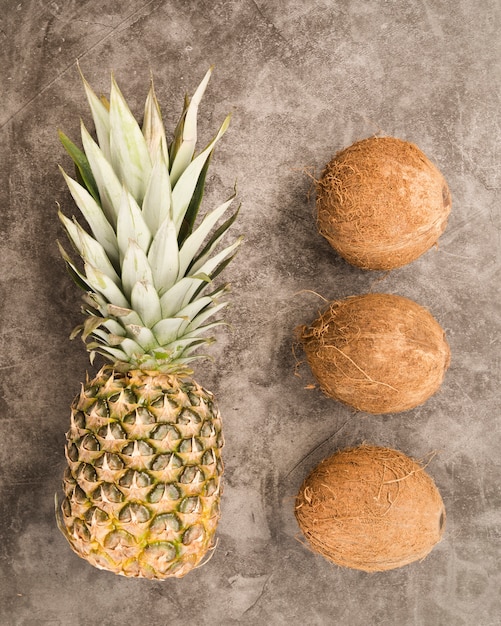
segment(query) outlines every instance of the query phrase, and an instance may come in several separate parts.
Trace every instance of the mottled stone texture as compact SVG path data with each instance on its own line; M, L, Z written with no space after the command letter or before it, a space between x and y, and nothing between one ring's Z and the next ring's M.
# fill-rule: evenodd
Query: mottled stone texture
M1 138L0 303L1 388L0 403L0 623L6 626L147 624L151 626L289 625L492 626L499 624L501 512L499 386L499 213L501 180L499 107L501 5L498 0L338 0L210 0L112 0L3 0L0 21ZM138 116L152 71L167 125L177 118L185 91L192 92L211 63L217 67L200 111L201 147L230 110L233 122L214 157L206 197L207 206L237 185L242 208L236 230L246 234L245 247L225 272L233 287L230 330L218 332L213 361L197 365L197 379L216 394L225 423L225 488L217 548L210 562L186 578L162 583L124 579L95 569L73 554L55 525L53 499L64 469L63 436L69 425L69 404L89 366L82 343L67 338L80 319L80 295L66 274L55 244L64 235L56 217L57 201L71 214L73 208L56 164L71 165L56 137L59 126L76 139L80 116L90 122L75 59L95 89L107 93L111 68ZM443 494L448 520L444 539L423 562L373 575L335 567L303 547L293 513L293 498L308 470L337 449L364 442L396 448L418 459L438 450L427 470ZM338 298L371 290L400 294L428 307L447 332L453 359L441 391L423 406L404 414L381 417L355 413L311 388L312 377L293 350L293 328L314 319L325 298ZM359 270L344 263L315 231L312 181L336 150L373 133L387 133L415 143L439 166L450 186L454 207L440 245L413 263L389 274Z

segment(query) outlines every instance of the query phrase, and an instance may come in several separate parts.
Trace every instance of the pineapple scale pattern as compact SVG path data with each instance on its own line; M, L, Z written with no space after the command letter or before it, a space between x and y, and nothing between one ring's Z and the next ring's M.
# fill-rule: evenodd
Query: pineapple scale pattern
M125 575L149 578L181 577L200 562L211 546L219 517L220 483L222 472L221 449L223 445L220 416L211 394L194 381L155 372L147 375L143 372L118 373L107 366L84 387L73 403L70 429L67 434L67 468L64 479L65 498L62 504L62 529L75 552L97 567Z

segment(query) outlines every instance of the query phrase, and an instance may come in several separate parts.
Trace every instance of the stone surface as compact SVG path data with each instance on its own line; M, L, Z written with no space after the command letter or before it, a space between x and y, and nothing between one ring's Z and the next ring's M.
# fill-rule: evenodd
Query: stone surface
M0 21L1 141L0 336L1 355L0 430L0 623L4 626L55 626L140 623L152 626L289 625L494 626L500 624L500 551L501 529L499 379L499 213L501 178L499 105L501 4L496 0L333 1L251 0L52 1L48 0L3 0ZM191 93L211 63L216 69L200 111L201 145L230 110L233 121L213 160L206 201L224 196L237 179L242 210L235 231L245 233L245 247L225 272L233 287L230 332L219 331L213 361L197 365L197 378L216 393L226 423L225 488L217 548L210 562L184 579L160 583L125 579L95 569L73 554L55 524L53 499L65 465L63 449L69 404L89 366L83 345L67 337L80 318L80 295L66 274L55 241L64 237L56 216L57 201L71 213L72 205L56 164L69 162L57 139L57 128L76 138L80 116L89 119L75 59L95 89L107 93L111 68L139 117L152 71L167 125L177 117L185 91ZM443 496L448 515L445 538L424 561L394 571L370 575L333 566L303 547L293 513L294 496L309 469L337 449L364 441L396 448L418 459L438 451L428 468ZM312 377L293 350L294 327L312 320L324 301L372 290L402 294L429 308L446 330L453 360L441 391L421 407L404 414L381 417L355 413L310 388ZM336 150L377 132L415 142L440 168L452 189L453 209L440 245L410 265L387 274L357 270L342 262L315 230L312 181Z

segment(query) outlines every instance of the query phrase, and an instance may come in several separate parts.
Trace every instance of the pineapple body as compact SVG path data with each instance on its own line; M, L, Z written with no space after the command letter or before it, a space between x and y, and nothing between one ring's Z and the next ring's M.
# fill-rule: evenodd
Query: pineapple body
M75 552L96 567L127 576L157 579L181 577L200 564L213 544L219 514L223 440L220 416L212 395L193 380L189 362L202 356L195 351L214 340L205 333L224 322L216 317L226 304L219 299L227 293L227 285L215 286L214 280L232 259L241 240L219 247L238 212L227 215L235 195L198 218L211 154L229 125L227 117L214 138L199 154L195 153L197 109L211 74L209 69L191 100L186 97L183 112L169 143L152 83L148 94L142 127L135 119L113 78L109 101L98 97L83 79L97 134L97 143L82 124L82 152L64 133L59 134L76 167L76 179L62 172L86 225L59 212L59 216L81 264L75 263L60 245L60 250L72 278L85 293L82 311L86 319L73 333L80 333L93 360L97 354L110 362L83 386L73 403L66 447L67 468L63 483L65 495L57 523Z
M65 498L62 504L62 529L75 552L95 566L121 575L159 579L171 576L181 577L198 565L212 546L219 515L222 471L221 450L223 443L221 419L211 394L190 378L136 370L121 374L106 366L84 386L72 405L70 429L67 434L66 453L68 464L64 479Z

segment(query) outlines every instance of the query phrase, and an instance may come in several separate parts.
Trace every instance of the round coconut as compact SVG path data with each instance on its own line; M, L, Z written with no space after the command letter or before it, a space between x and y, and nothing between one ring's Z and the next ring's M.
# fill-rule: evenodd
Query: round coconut
M331 302L327 310L310 325L300 327L297 332L311 370L325 394L361 411L377 414L401 412L422 404L439 389L450 362L450 351L443 329L427 310L408 298L387 294L371 293Z
M317 186L317 222L319 231L342 257L350 263L363 269L388 270L402 266L415 260L435 244L445 228L451 207L451 197L447 183L438 169L415 144L391 137L372 137L355 143L336 154L328 164Z
M324 460L311 472L302 485L296 499L295 515L302 532L313 550L340 566L372 572L394 569L424 558L441 539L444 531L446 515L442 499L432 479L420 464L399 451L381 447L365 445L343 450Z

